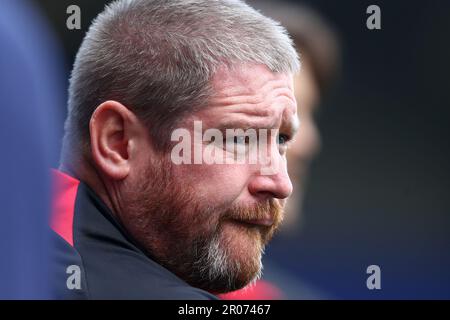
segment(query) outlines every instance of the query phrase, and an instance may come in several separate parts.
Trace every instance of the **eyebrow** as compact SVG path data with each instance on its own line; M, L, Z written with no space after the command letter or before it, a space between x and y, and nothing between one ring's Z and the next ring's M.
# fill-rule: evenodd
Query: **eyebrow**
M252 129L258 130L261 129L278 129L280 133L287 134L290 140L292 140L296 134L299 128L299 121L297 117L294 117L293 121L282 121L281 125L279 128L276 126L267 126L258 124L253 121L239 120L231 120L225 121L221 123L215 128L219 130L224 133L226 132L226 129L241 129L245 131Z

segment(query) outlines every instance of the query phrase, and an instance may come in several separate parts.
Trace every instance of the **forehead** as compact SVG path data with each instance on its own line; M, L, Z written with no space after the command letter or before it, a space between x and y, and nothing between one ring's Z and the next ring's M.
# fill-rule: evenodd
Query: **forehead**
M283 126L288 126L295 130L298 126L298 121L296 116L297 106L293 90L294 86L293 81L293 77L291 74L273 73L267 67L259 65L241 65L231 68L221 68L212 79L213 93L209 106L201 112L202 120L213 123L219 122L223 125L229 122L230 124L238 122L245 126L254 127L279 128Z

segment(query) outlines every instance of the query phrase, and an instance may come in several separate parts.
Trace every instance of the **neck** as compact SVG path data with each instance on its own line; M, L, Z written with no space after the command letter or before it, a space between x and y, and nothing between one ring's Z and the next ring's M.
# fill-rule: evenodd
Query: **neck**
M84 157L78 160L67 162L69 161L65 161L60 165L59 170L68 174L88 185L97 195L108 207L113 213L113 214L117 216L117 212L115 209L114 202L110 195L104 179L98 171L94 164L89 160Z

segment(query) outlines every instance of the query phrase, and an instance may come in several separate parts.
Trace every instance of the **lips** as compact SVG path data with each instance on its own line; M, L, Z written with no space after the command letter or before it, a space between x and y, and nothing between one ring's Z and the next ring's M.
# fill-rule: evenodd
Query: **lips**
M255 204L251 206L240 206L236 205L227 210L222 216L223 219L241 226L241 227L262 229L260 231L269 231L278 227L282 219L282 207L283 203L270 199L272 200Z
M259 226L270 227L274 224L274 220L271 218L265 218L261 219L243 220L234 220L235 222L249 226Z

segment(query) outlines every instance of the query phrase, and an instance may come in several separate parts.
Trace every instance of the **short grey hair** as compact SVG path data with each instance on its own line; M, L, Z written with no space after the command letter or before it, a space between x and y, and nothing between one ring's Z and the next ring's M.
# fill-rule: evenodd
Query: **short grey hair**
M218 68L225 65L229 67L241 63L252 63L265 65L274 73L296 73L299 68L299 60L292 41L285 30L280 24L258 12L240 0L118 0L111 4L95 19L85 37L77 55L70 80L68 108L68 115L65 126L64 149L83 148L76 151L84 152L89 145L89 121L96 108L103 102L109 100L119 101L136 114L146 125L156 147L165 148L170 141L170 132L183 117L206 105L211 94L211 80Z

